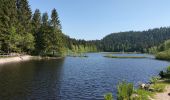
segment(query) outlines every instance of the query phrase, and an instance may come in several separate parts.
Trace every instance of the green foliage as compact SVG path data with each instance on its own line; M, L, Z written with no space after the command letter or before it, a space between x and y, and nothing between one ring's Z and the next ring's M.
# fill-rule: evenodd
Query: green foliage
M36 37L41 26L41 14L39 10L40 9L36 9L33 15L32 22L32 32L34 32L34 36Z
M168 66L166 70L166 72L162 71L161 70L159 74L161 78L170 78L170 66Z
M156 47L149 48L151 49L149 50L151 54L152 53L155 54L157 59L166 60L170 60L170 40L168 40L158 46Z
M158 47L154 46L154 47L149 48L149 53L152 54L157 54L158 52Z
M163 92L165 89L165 84L161 84L157 83L159 84L155 84L150 87L153 88L154 92Z
M163 77L164 79L165 75L164 71L160 71L159 75L162 79Z
M117 99L120 100L130 100L130 98L133 92L133 84L131 83L122 82L118 84L117 89L118 90L117 95Z
M22 38L21 35L17 34L16 32L16 28L14 27L13 26L10 30L10 34L6 36L8 37L7 42L9 52L17 52L21 51L18 47L21 43L22 42Z
M165 60L170 60L170 50L165 50L167 51L163 51L156 54L156 58L158 59Z
M24 52L25 50L27 53L31 53L29 52L34 50L34 44L35 46L34 40L34 36L30 33L26 33L26 34L22 36L21 45L21 46Z
M167 69L167 73L170 73L170 66L168 66Z
M131 100L149 100L149 96L152 96L152 93L143 89L136 89L135 91L134 89L134 94L138 94L137 95L136 97L131 97Z
M153 77L150 79L150 83L153 84L154 84L161 78L159 77L155 76L157 77Z
M158 45L166 40L168 40L170 37L170 28L168 27L169 28L163 27L165 28L158 28L150 30L139 32L131 31L127 32L113 33L103 38L101 42L102 44L102 49L105 51L113 52L113 51L117 52L121 51L130 52L138 51L136 52L148 52L149 47L150 48ZM155 53L157 51L154 49L158 48L156 47L157 48L152 48L152 50L151 51ZM166 43L166 45L169 45L169 43ZM170 47L168 46L167 46L165 47Z
M170 40L168 40L164 42L164 50L166 50L170 49Z
M108 94L104 95L104 100L114 100L112 94L113 93L106 93Z

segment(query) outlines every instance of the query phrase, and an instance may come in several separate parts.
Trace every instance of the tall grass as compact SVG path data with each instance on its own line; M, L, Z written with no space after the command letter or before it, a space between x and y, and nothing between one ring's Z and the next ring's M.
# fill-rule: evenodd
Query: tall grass
M132 83L128 83L124 81L120 83L119 84L117 87L117 91L118 89L117 94L117 100L130 100L130 98L133 92L133 84Z

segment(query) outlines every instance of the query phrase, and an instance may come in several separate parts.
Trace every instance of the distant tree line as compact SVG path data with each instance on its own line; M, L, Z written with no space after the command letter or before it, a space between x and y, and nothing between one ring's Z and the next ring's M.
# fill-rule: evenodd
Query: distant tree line
M118 52L122 51L129 52L135 52L133 51L140 52L148 52L150 47L156 46L162 43L166 40L170 39L170 28L168 27L164 27L160 28L150 29L146 31L131 31L127 32L113 33L105 37L101 40L102 48L99 48L103 50L103 51L107 51L109 52L114 51Z
M28 1L29 0L1 0L0 3L0 52L6 53L10 53L14 52L19 53L23 53L39 55L53 55L53 56L57 55L61 55L65 54L68 50L75 51L75 52L80 51L80 50L84 52L95 51L98 49L93 41L78 40L72 39L62 33L62 28L57 11L56 9L53 9L50 18L49 16L46 12L42 14L41 13L39 9L36 9L34 13L32 14Z

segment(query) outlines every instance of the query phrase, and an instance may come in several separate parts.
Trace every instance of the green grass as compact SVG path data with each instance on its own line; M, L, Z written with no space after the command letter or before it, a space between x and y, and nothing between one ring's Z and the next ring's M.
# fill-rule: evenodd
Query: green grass
M154 89L154 92L164 92L166 85L162 83L157 83L152 86L150 87Z
M147 91L143 89L136 89L135 91L134 89L134 94L135 94L139 95L137 97L132 99L133 100L149 100L149 97L153 97L154 93L149 91Z
M128 83L124 81L120 83L119 83L117 87L117 92L118 90L117 95L117 100L130 100L130 98L133 92L133 84L132 83Z

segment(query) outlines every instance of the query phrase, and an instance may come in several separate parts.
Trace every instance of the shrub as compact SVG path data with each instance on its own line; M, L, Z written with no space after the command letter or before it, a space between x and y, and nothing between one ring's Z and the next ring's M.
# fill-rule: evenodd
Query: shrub
M104 100L113 100L113 98L112 93L106 93L108 94L104 95Z
M156 58L158 59L165 60L170 60L170 50L165 50L167 51L163 51L156 54Z
M154 84L161 78L157 77L153 77L150 79L150 83L153 84Z
M130 100L130 98L133 92L133 84L131 83L122 82L118 84L117 89L118 90L117 95L117 99L120 100Z
M165 73L162 71L160 71L159 75L162 79L163 78L165 77Z

